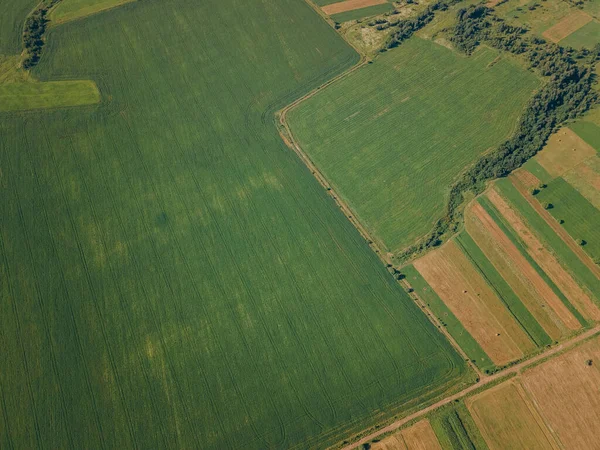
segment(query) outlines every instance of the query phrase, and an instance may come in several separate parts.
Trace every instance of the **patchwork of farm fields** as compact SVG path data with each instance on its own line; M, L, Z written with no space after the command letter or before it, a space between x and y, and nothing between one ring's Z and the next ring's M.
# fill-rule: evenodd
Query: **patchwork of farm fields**
M286 149L274 126L273 112L358 61L358 57L304 1L144 0L50 28L40 64L32 74L42 81L92 79L99 88L101 103L76 108L0 113L0 345L3 354L0 375L0 448L321 448L441 393L468 376L465 363L386 271L368 245L294 153ZM500 86L492 98L506 103L487 118L490 124L502 123L497 138L510 128L521 100L538 82L504 60L494 66L491 81L483 68L495 55L485 52L463 63L443 49L441 54L458 66L480 67L472 76ZM2 10L2 23L22 23L30 6L14 1ZM403 59L392 57L380 62L390 70ZM431 45L417 41L408 52ZM493 143L477 137L480 149ZM433 59L426 61L425 71L433 68Z
M544 150L510 177L500 180L468 206L465 213L465 229L453 240L403 269L410 284L476 365L487 371L528 355L534 350L564 339L583 328L600 321L600 268L594 261L598 245L597 226L600 221L594 202L598 199L600 175L597 171L600 166L595 150L570 129L563 129L552 136ZM575 235L585 235L589 241L576 241Z
M392 252L401 250L429 231L443 210L449 186L462 170L479 156L499 143L510 134L527 100L540 83L533 74L524 70L516 63L489 49L481 49L468 59L432 41L413 38L342 80L324 89L288 113L289 126L300 145L376 239Z

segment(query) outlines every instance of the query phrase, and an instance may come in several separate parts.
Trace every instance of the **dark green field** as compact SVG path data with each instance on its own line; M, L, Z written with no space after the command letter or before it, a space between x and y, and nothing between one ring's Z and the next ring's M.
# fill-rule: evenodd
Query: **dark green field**
M465 364L384 268L373 252L293 152L283 145L274 125L274 111L358 61L357 56L303 0L238 1L144 0L50 29L41 62L33 73L41 80L94 80L101 91L100 105L36 112L0 113L0 345L2 352L0 384L0 448L322 448L414 404L437 394L466 374ZM22 23L31 5L2 6L2 23ZM15 37L8 43L2 28L0 48L14 49Z

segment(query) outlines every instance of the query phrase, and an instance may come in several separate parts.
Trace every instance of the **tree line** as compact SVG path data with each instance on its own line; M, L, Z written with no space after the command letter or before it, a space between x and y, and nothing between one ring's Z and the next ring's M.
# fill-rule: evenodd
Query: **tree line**
M591 50L566 48L529 35L527 28L509 25L493 14L492 8L474 5L457 11L457 24L450 31L450 40L458 49L470 55L481 43L519 56L526 61L530 69L535 69L547 79L543 87L534 95L522 117L515 134L492 152L483 156L452 185L444 216L436 222L432 231L418 243L405 250L399 256L404 259L441 243L442 236L457 231L462 219L462 206L467 192L478 194L484 190L487 181L506 176L540 151L552 133L567 121L577 118L593 106L600 103L600 96L593 86L595 79L595 64L600 58L600 43Z
M25 50L25 54L23 59L22 64L25 69L29 69L35 66L39 61L44 44L44 35L49 21L47 17L48 11L61 0L44 0L38 6L26 19L23 30L23 45Z

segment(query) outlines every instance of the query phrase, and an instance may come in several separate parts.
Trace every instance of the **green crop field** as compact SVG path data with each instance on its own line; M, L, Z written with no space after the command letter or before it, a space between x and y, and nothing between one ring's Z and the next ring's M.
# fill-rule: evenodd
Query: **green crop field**
M585 241L584 249L592 258L596 258L600 260L600 230L598 226L600 223L600 212L588 200L566 181L562 178L557 178L549 183L547 188L540 191L536 198L543 203L550 203L554 206L548 211L558 220L564 220L563 226L573 239Z
M299 143L361 220L390 251L398 251L429 231L443 211L448 187L463 169L479 156L502 142L513 130L519 115L532 93L539 85L538 79L512 61L489 49L481 49L470 59L430 41L414 38L307 100L289 113L290 126Z
M569 126L576 134L593 147L598 151L600 151L600 126L593 122L586 120L581 120L575 122Z
M565 38L560 41L560 46L569 46L575 48L593 48L596 44L600 43L600 23L594 20L593 20Z
M1 10L0 17L0 55L8 56L20 53L22 49L21 39L21 35L25 18L30 11L39 3L39 0L3 0L0 6Z
M62 0L50 13L50 19L53 24L62 23L84 17L112 8L117 7L135 0Z
M98 85L101 103L79 108L0 113L0 346L3 355L0 376L0 448L322 448L439 393L470 375L463 361L392 277L297 156L284 145L275 128L274 111L357 62L358 57L304 1L145 0L51 28L35 76L42 81L89 79Z
M385 13L394 9L393 5L390 3L384 3L366 7L344 12L332 15L331 18L335 21L339 23L354 20Z
M15 83L0 84L0 111L28 110L42 108L77 106L92 104L100 102L100 94L94 82L87 80L79 81L56 81L41 83L37 82Z

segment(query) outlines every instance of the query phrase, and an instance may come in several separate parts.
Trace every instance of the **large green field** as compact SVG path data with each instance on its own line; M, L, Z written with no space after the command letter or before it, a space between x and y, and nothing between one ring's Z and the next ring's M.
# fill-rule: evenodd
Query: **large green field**
M101 103L76 108L0 113L0 349L0 448L321 448L438 393L467 374L465 364L384 268L374 253L294 153L283 144L274 125L274 111L358 61L357 56L303 0L236 1L146 0L52 28L41 61L34 73L41 81L91 79L100 87Z
M537 78L510 60L489 49L482 49L469 58L430 41L413 38L342 80L330 86L301 104L289 113L290 126L299 143L367 227L392 252L402 249L430 230L434 221L443 214L448 187L464 168L475 161L480 155L501 143L514 129L519 115L539 82Z

